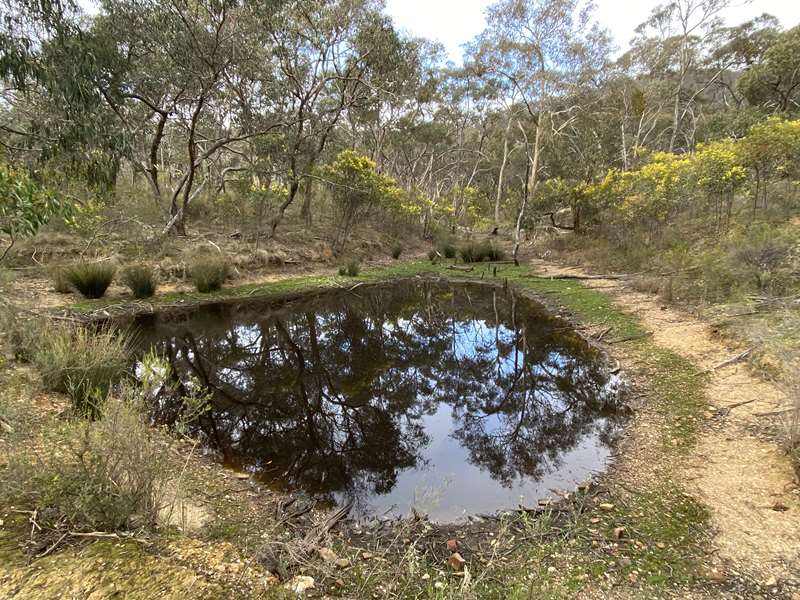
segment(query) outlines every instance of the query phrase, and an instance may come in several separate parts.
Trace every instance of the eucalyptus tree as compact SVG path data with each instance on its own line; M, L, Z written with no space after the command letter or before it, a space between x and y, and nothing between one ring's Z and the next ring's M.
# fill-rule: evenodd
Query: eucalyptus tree
M660 72L671 88L669 96L672 105L665 149L670 152L677 148L679 137L683 138L681 148L692 150L694 146L698 117L695 111L699 97L722 77L726 70L725 66L706 74L704 67L710 54L710 48L718 38L722 25L720 13L731 5L730 0L672 0L654 8L647 20L637 27L632 53L638 57L639 64L651 72ZM689 124L684 131L683 127L687 119Z
M516 262L522 239L522 226L529 200L535 192L539 183L542 154L546 140L559 131L554 129L554 99L562 97L582 81L599 58L603 60L609 37L592 19L592 4L583 5L577 0L500 0L488 8L487 15L487 27L478 40L480 59L486 71L507 80L516 91L526 111L526 119L517 120L517 126L523 138L527 159L527 170L522 198L516 219L514 257Z
M751 104L763 107L769 111L787 114L800 112L800 25L792 29L774 36L764 51L760 61L750 65L748 70L743 74L738 83L738 88Z
M285 160L281 166L288 182L288 195L278 208L272 222L273 235L288 208L294 203L301 186L305 185L306 193L302 213L308 224L311 220L311 181L319 159L338 129L342 129L349 112L373 105L376 97L386 93L388 65L397 64L403 51L402 44L389 19L380 12L381 5L373 0L298 0L273 17L270 29L270 42L273 48L273 58L285 95L278 109L289 125L282 130Z

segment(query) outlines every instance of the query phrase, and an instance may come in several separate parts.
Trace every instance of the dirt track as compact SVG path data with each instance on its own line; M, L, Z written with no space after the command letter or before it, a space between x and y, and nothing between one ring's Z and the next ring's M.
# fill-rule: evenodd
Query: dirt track
M710 510L714 531L714 545L719 561L729 573L745 573L769 587L782 582L796 588L800 582L800 494L790 462L776 441L765 434L768 416L790 406L785 393L777 386L754 375L743 360L719 366L744 351L716 335L712 327L687 314L666 307L654 296L637 292L618 280L589 279L581 282L586 286L601 288L621 307L639 318L644 328L652 333L654 342L686 358L699 368L709 371L708 400L713 410L708 412L697 443L682 462L683 474L675 474L685 482L686 489ZM532 265L544 275L583 275L581 271L538 261Z

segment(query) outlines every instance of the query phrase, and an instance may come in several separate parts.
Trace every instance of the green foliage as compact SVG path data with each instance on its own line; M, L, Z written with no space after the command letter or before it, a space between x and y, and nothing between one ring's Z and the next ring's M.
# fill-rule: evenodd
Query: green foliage
M35 335L28 335L28 353L41 375L45 387L53 391L67 393L72 400L73 409L76 414L88 416L95 415L114 384L123 378L127 370L130 351L130 338L127 334L105 327L95 331L86 327L46 322L36 322Z
M113 280L116 270L115 264L96 262L94 263L84 263L71 266L65 267L64 276L71 286L73 287L85 297L91 299L102 298Z
M390 207L402 197L402 192L393 179L377 172L375 162L353 150L346 150L339 153L334 161L320 169L320 175L325 179L330 190L336 211L336 224L332 244L335 253L339 253L345 248L352 227L363 219L374 208L378 206Z
M203 293L207 293L218 291L222 286L229 275L230 269L230 263L224 257L206 257L197 259L190 269L189 275L198 292Z
M40 227L55 217L65 217L69 212L70 206L49 190L35 182L26 172L14 169L8 165L0 164L0 231L11 238L11 244L0 257L1 261L16 239L30 237L36 234Z
M345 265L341 265L338 272L340 276L346 276L355 277L359 275L360 271L360 265L359 261L355 259L350 259Z
M132 292L135 298L141 299L153 296L157 288L158 283L156 274L152 268L146 265L132 265L123 270L122 281Z
M95 420L72 420L47 431L43 446L60 450L44 456L37 455L24 444L10 456L7 467L0 472L0 496L4 504L12 504L36 512L38 524L36 536L54 535L51 544L64 532L127 531L155 526L169 479L168 456L149 424L134 393L129 390L122 399L109 398Z
M740 78L737 84L739 90L751 104L758 105L771 110L785 112L796 112L800 107L800 25L780 34L765 51L762 59L757 63L752 65Z

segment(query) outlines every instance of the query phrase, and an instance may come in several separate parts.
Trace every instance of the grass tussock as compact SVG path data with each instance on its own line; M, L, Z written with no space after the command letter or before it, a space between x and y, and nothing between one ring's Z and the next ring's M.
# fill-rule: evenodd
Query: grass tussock
M221 289L230 272L230 264L225 258L221 257L199 258L192 266L189 273L190 278L199 293L209 293L217 291Z
M109 393L112 386L122 379L127 369L130 347L130 336L108 327L95 331L85 327L61 324L46 323L39 325L33 348L29 351L31 359L39 371L47 389L68 394L71 399L74 412L79 415L94 416L99 412L99 405Z
M85 297L91 299L95 299L103 297L114 278L116 272L116 268L113 264L105 263L82 263L64 268L64 278L68 281L70 285Z
M459 247L459 254L464 263L492 262L505 260L506 256L504 251L491 243L485 242L469 242Z
M391 248L390 254L394 260L398 260L402 254L404 249L402 245L396 242Z
M123 271L122 278L124 285L130 289L135 298L140 299L148 298L154 295L158 285L157 277L153 269L146 265L133 265L128 267Z
M340 276L344 276L355 277L359 275L361 269L360 264L357 260L354 259L349 261L344 265L340 266L338 273Z
M442 238L437 244L436 251L442 256L446 259L452 259L456 257L458 253L458 249L455 244L451 238Z
M47 270L53 286L54 291L61 294L73 293L74 289L67 275L67 269L61 265L56 265Z

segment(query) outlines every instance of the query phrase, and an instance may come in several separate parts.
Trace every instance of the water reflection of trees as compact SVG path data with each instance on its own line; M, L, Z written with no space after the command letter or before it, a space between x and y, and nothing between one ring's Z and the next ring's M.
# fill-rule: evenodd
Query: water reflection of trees
M156 324L150 332L183 381L189 372L215 393L212 410L196 423L196 431L224 453L228 460L257 471L274 482L320 494L341 493L359 498L391 491L401 470L420 465L422 448L429 442L421 422L443 404L451 407L454 437L467 448L472 462L485 469L500 483L508 484L519 476L538 478L589 433L612 422L603 416L610 398L597 359L580 338L533 305L499 289L421 283L381 288L306 301L283 311L250 308L213 307L184 320ZM156 418L170 422L180 408L167 400L158 405Z

